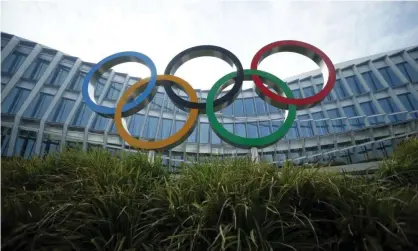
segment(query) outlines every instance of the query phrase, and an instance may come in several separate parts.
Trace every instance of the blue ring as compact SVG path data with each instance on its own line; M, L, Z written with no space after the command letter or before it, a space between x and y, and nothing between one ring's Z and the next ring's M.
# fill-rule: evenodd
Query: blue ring
M125 105L122 110L122 117L130 116L132 113L137 112L138 108L147 100L149 95L155 91L157 74L156 67L153 61L147 56L141 53L130 51L125 52L120 52L109 56L105 58L95 65L91 69L86 76L83 82L82 89L82 94L84 103L91 109L102 116L107 117L113 117L115 113L115 108L107 107L100 105L96 104L92 99L89 94L89 85L92 78L96 81L101 74L95 74L97 71L104 72L114 66L121 63L130 62L137 62L142 64L148 67L151 72L151 76L149 81L146 87L142 93L135 99ZM94 86L93 88L93 97L94 95Z

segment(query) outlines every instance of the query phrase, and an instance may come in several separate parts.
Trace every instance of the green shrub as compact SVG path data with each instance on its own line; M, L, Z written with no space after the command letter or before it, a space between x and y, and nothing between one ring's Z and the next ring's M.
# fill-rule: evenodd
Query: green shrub
M68 149L61 153L42 159L36 158L29 160L14 158L2 161L2 250L9 250L334 250L415 250L418 246L418 215L418 191L403 183L394 186L384 175L385 171L381 170L376 179L329 172L322 172L316 167L297 168L288 162L282 169L264 163L256 164L245 158L221 160L210 159L182 167L177 175L170 175L158 159L153 165L147 161L147 156L142 154L125 154L115 158L104 150L96 149L86 152L75 149ZM409 153L394 154L393 163L404 163L402 168L407 169L414 164ZM412 172L408 178L416 178Z

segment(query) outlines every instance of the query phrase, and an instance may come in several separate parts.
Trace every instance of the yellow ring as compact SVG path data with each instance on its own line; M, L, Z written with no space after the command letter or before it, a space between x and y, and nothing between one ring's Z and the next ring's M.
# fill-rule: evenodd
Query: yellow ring
M190 109L190 114L183 127L177 132L171 136L163 140L150 142L134 138L123 124L122 115L122 109L131 94L141 87L145 86L148 82L150 78L146 78L137 82L123 94L116 106L114 119L116 128L121 138L126 141L129 145L139 149L152 150L162 149L180 144L189 136L188 134L194 129L198 116L198 109ZM177 85L187 93L191 102L198 102L197 92L184 80L178 77L170 75L157 75L157 85L164 85L174 83ZM165 80L167 81L160 81Z

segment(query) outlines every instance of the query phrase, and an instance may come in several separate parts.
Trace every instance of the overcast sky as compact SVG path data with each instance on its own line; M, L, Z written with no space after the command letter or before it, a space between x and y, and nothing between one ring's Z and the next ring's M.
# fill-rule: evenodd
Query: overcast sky
M245 68L249 68L252 57L263 46L274 41L293 39L313 44L325 52L336 63L365 56L418 44L418 2L333 2L317 1L313 2L267 1L214 1L210 0L196 1L170 0L166 1L156 0L110 0L90 1L85 0L45 1L1 1L1 30L45 45L80 58L85 61L96 63L107 56L122 51L136 51L149 55L156 65L158 73L162 74L168 62L178 53L192 46L207 44L222 46L236 54ZM215 81L232 70L227 64L216 58L201 58L189 62L180 68L176 74L190 83L195 88L209 89ZM259 69L268 71L283 79L316 68L315 64L301 56L289 53L280 53L270 57L261 63ZM128 63L116 68L134 76L147 77L149 71L143 66L133 63ZM245 86L252 86L248 81Z

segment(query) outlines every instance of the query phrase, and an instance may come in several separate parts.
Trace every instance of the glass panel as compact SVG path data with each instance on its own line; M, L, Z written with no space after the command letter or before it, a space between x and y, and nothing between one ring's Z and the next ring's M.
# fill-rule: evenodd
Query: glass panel
M345 126L342 119L338 119L340 120L331 120L331 124L334 132L341 132L345 130ZM327 110L328 116L332 119L341 118L341 116L337 108L333 109Z
M30 92L29 90L17 87L14 87L10 93L7 96L3 102L1 106L2 113L9 114L16 114L26 100Z
M78 109L75 116L72 121L71 125L74 126L86 126L90 117L93 111L84 104L82 104Z
M351 128L356 129L364 128L365 126L364 122L364 118L357 118L351 119L351 117L355 117L359 115L358 114L353 104L349 106L343 107L344 112L347 117L349 118L348 120L350 124Z
M213 130L211 130L211 143L214 144L221 144L221 140Z
M75 101L70 99L62 98L58 104L54 113L51 113L51 115L49 121L52 122L64 123L66 119L67 119L70 112L74 105Z
M335 90L337 94L337 97L340 99L346 98L348 95L348 94L343 85L340 79L337 79L335 83L334 91Z
M384 87L382 85L379 81L375 75L372 71L369 71L367 72L362 73L362 76L369 87L372 91L375 91Z
M224 124L222 125L226 128L225 129L234 134L234 127L232 123L228 123L230 124Z
M351 89L354 94L360 94L365 92L365 91L358 78L354 75L345 78L347 82L348 85Z
M301 135L304 137L310 137L314 135L312 126L312 122L310 121L296 121L300 124L299 125L301 131Z
M229 106L221 110L221 114L222 112L224 116L233 116L233 104L230 104Z
M384 98L378 100L379 103L385 112L389 114L392 113L399 112L399 110L397 106L395 105L394 101L390 98ZM388 116L391 121L394 122L402 120L401 115L395 115L391 116Z
M406 94L402 94L398 95L398 96L400 100L404 105L405 107L409 112L418 110L418 102L416 98L410 93L404 93ZM418 118L418 114L416 113L411 113L411 116L414 118Z
M244 104L245 112L247 116L253 116L255 115L255 111L254 106L253 98L246 98L243 100Z
M59 150L60 141L58 140L44 139L42 143L41 154L46 155L51 153L58 152Z
M315 95L315 92L313 87L311 86L303 88L303 90L305 97L310 97Z
M267 114L266 110L265 103L261 98L257 97L255 97L255 103L257 111L257 115L263 115Z
M237 98L233 103L234 106L235 116L242 117L244 116L244 114L242 100L241 98Z
M35 105L30 105L25 112L23 116L29 118L34 118L41 119L45 113L48 108L51 104L53 97L52 95L47 94L43 93L39 93L35 99L36 100L32 103Z
M50 62L46 60L38 58L36 59L35 59L24 73L22 78L28 81L38 81L39 79L44 73Z
M410 82L414 82L412 83L418 82L418 72L416 72L408 62L401 62L403 63L398 63L397 66L398 68L402 73L409 81Z
M92 128L93 130L104 131L109 121L109 119L101 116L99 115L97 115L95 121L93 123Z
M132 136L136 137L136 138L140 137L140 134L144 120L144 115L140 114L134 114L128 124L128 130ZM145 129L143 130L145 131ZM145 132L143 133L145 134Z
M9 54L2 64L1 70L2 76L10 76L14 75L19 68L23 63L27 56L27 55L17 51L12 52L14 53Z
M292 91L294 98L302 98L301 92L300 89L294 89L296 90L292 90Z
M8 144L10 140L10 136L11 128L3 127L1 127L1 154L2 156L6 156L8 147Z
M36 133L34 132L30 132L21 130L19 133L19 136L16 142L14 151L14 155L20 156L26 158L26 159L31 157L35 144L36 137Z
M95 92L94 90L94 95L96 99L101 95L104 89L104 87L107 81L107 79L103 77L101 77L96 81Z
M371 101L366 101L368 102L360 103L360 105L361 107L366 116L378 115L377 109L374 106ZM384 119L380 116L374 116L376 117L371 117L367 118L369 122L371 125L375 125L379 124L384 123Z
M327 97L323 100L327 102L328 101L332 101L334 100L332 96L331 92L326 96ZM320 84L316 86L319 92L320 91L322 90L322 85L324 84Z
M245 123L235 123L235 135L243 137L246 137L246 128Z
M170 119L162 119L161 127L159 132L158 139L164 139L168 138L171 134L171 130L172 120Z
M63 66L59 65L48 78L46 82L48 84L56 86L60 86L64 81L68 75L70 68Z
M175 107L171 100L169 99L168 98L164 107L164 111L167 112L174 112L174 107Z
M116 101L118 98L123 85L120 83L116 82L112 82L112 83L109 88L109 89L105 98L109 100L111 100Z
M189 137L188 136L187 142L193 143L197 143L197 136L198 126L195 126L194 130L192 132Z
M379 70L379 71L382 75L390 87L394 87L398 85L402 84L400 80L389 66L385 66L387 67L383 67L377 70Z
M76 91L81 91L83 82L86 75L86 74L82 72L78 72L76 76L73 79L70 85L69 89Z
M163 106L164 98L164 94L161 93L157 93L153 99L150 105L150 109L155 110L161 111L161 110ZM178 109L176 110L179 112L182 110ZM183 98L185 98L184 96Z
M200 143L205 144L209 143L209 124L207 123L202 123L201 121L200 126Z
M146 120L145 126L143 134L143 138L146 139L152 140L155 139L158 125L158 119L159 118L155 117L148 116Z
M271 135L270 124L268 121L262 121L264 122L259 122L260 133L260 137L268 136L270 133Z
M252 122L247 124L248 133L248 137L251 138L258 138L259 136L258 131L258 127L257 122Z

